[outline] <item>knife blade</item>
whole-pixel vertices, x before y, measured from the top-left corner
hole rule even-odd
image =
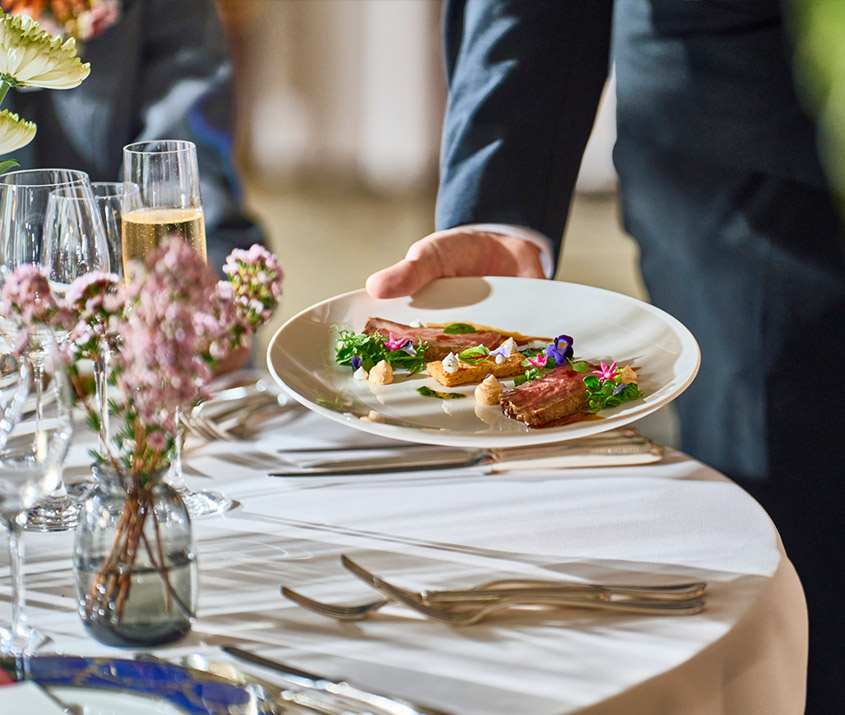
[[[388,715],[449,715],[443,711],[404,700],[360,689],[344,680],[335,681],[241,649],[235,646],[225,645],[220,649],[237,659],[272,670],[287,676],[293,676],[306,682],[307,687],[326,692],[373,708],[372,713],[384,713]]]
[[[650,463],[662,458],[663,448],[645,437],[637,436],[599,442],[578,442],[498,449],[471,449],[456,447],[421,446],[404,449],[395,454],[379,454],[358,458],[335,458],[307,462],[292,466],[284,471],[273,471],[270,477],[326,476],[350,474],[373,474],[391,472],[465,468],[480,466],[491,472],[510,470],[624,465]]]

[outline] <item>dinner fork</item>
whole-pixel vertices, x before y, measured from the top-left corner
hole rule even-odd
[[[389,583],[368,571],[345,555],[341,555],[343,565],[354,575],[390,599],[396,600],[432,619],[455,626],[469,626],[477,623],[493,613],[518,605],[568,606],[599,609],[645,615],[692,615],[700,612],[704,606],[704,601],[698,598],[666,601],[643,599],[610,600],[604,591],[579,596],[570,594],[547,595],[540,598],[505,597],[472,610],[459,611],[426,602],[420,595]]]

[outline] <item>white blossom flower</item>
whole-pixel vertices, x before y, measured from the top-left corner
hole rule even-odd
[[[12,152],[28,144],[34,138],[36,131],[36,125],[32,122],[19,118],[17,114],[12,113],[7,108],[0,112],[0,154]]]
[[[40,87],[55,89],[70,89],[80,84],[90,73],[90,65],[81,61],[76,55],[76,44],[73,37],[63,42],[60,37],[54,37],[41,29],[37,21],[25,15],[14,16],[4,13],[0,17],[0,80],[11,86]]]

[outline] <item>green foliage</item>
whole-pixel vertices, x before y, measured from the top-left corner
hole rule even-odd
[[[467,364],[476,364],[481,362],[489,356],[490,351],[487,347],[479,345],[475,347],[469,348],[461,352],[457,356],[458,360]]]
[[[443,333],[448,334],[466,334],[479,332],[474,326],[464,323],[453,323],[443,328]]]
[[[583,411],[591,413],[596,413],[603,409],[615,408],[624,402],[640,399],[643,395],[637,384],[633,382],[626,384],[609,379],[600,379],[594,375],[586,375],[583,380],[588,392],[588,407]]]
[[[411,355],[404,350],[388,350],[385,344],[387,339],[376,332],[370,335],[358,334],[346,329],[335,326],[333,328],[338,334],[338,339],[335,347],[337,364],[353,367],[353,357],[357,357],[361,361],[361,365],[369,372],[375,365],[384,360],[394,368],[403,368],[408,370],[410,374],[414,374],[422,370],[425,365],[424,353],[428,346],[427,342],[418,338],[417,344],[413,349],[415,354]]]

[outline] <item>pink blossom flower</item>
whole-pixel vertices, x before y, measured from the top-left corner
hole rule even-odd
[[[608,379],[613,380],[622,373],[616,369],[617,363],[613,362],[610,366],[606,365],[604,361],[600,361],[600,369],[592,371],[592,374],[596,375],[602,380]]]
[[[282,295],[281,285],[283,273],[277,257],[258,244],[254,244],[248,250],[234,249],[227,258],[223,270],[232,286],[235,303],[245,331],[251,332],[269,321]]]
[[[396,339],[391,331],[389,334],[389,339],[384,341],[384,346],[390,351],[403,350],[407,344],[411,342],[410,338]]]
[[[65,304],[52,293],[45,268],[32,264],[23,264],[11,272],[7,277],[0,293],[0,315],[9,320],[19,329],[16,342],[19,349],[26,345],[33,327],[41,325],[60,330],[67,330],[73,325],[70,313]]]
[[[543,353],[539,353],[535,359],[528,357],[526,358],[529,364],[536,368],[542,368],[546,366],[547,360],[547,356]]]

